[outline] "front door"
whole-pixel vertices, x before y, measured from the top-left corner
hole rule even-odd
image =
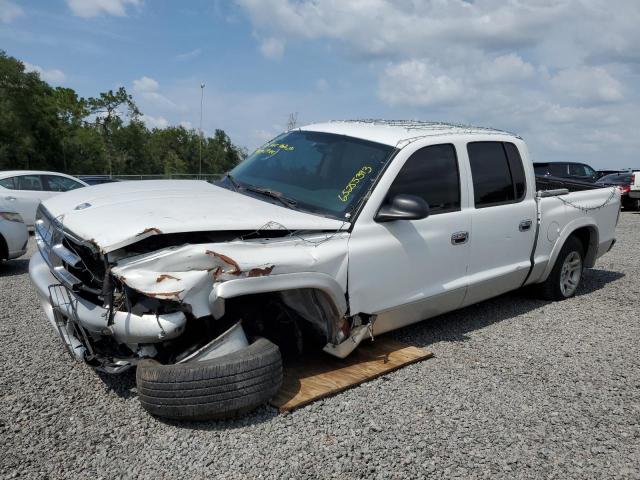
[[[466,208],[462,208],[466,200],[466,181],[462,181],[455,147],[451,144],[426,146],[412,153],[401,167],[399,158],[392,164],[369,201],[373,202],[380,188],[387,189],[385,198],[387,202],[397,194],[411,194],[424,198],[430,206],[430,216],[420,220],[399,220],[377,224],[374,218],[375,210],[365,209],[356,222],[349,243],[349,273],[348,288],[351,313],[379,314],[373,329],[375,333],[382,333],[459,307],[463,300],[466,288],[466,273],[470,247],[471,212]],[[392,183],[384,179],[388,177],[393,178]]]

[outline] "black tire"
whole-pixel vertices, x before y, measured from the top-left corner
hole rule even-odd
[[[0,261],[4,260],[8,260],[9,253],[7,244],[3,236],[1,234],[0,236]]]
[[[584,268],[584,249],[582,244],[578,238],[572,236],[567,239],[560,252],[553,268],[547,280],[539,285],[539,292],[542,297],[547,300],[560,301],[574,296],[581,282]],[[577,253],[580,257],[581,264],[580,275],[575,289],[568,295],[564,293],[561,287],[561,273],[564,262],[573,253]]]
[[[153,415],[170,419],[189,420],[204,420],[233,418],[252,410],[268,401],[278,390],[282,383],[282,362],[279,347],[264,338],[259,338],[245,349],[217,358],[205,361],[170,365],[163,365],[154,360],[143,360],[137,365],[136,380],[139,399],[143,408]]]

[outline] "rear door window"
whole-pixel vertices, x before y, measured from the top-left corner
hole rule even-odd
[[[510,143],[494,142],[472,142],[467,145],[474,189],[475,208],[482,208],[517,202],[524,198],[526,187],[524,171],[521,158],[516,146]]]
[[[455,148],[452,144],[444,144],[425,147],[415,152],[405,163],[395,179],[389,190],[387,198],[389,200],[398,194],[408,194],[421,197],[427,202],[430,208],[430,215],[460,210],[460,184],[458,164]]]
[[[17,190],[42,191],[43,187],[42,180],[40,175],[19,175],[21,176],[14,177],[17,184],[16,187]]]
[[[568,165],[559,163],[557,164],[550,164],[548,169],[550,175],[558,177],[566,177],[568,174],[567,170],[567,166]]]
[[[66,177],[50,175],[44,175],[45,183],[45,190],[49,191],[60,192],[64,192],[75,189],[83,187],[81,183]]]

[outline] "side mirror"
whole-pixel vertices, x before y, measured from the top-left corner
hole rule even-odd
[[[429,207],[426,201],[422,198],[414,195],[403,194],[399,194],[392,198],[390,203],[383,205],[375,216],[375,221],[379,223],[388,222],[398,220],[418,220],[428,217],[429,213]]]

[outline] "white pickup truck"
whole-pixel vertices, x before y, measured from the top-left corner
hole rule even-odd
[[[267,401],[279,388],[282,377],[281,356],[315,348],[345,358],[362,340],[535,283],[546,298],[560,301],[576,294],[583,272],[613,246],[621,196],[614,187],[572,192],[538,188],[526,145],[519,136],[497,130],[424,122],[336,121],[291,130],[258,149],[216,185],[198,181],[149,181],[106,184],[72,191],[47,200],[40,206],[36,227],[39,252],[32,257],[29,270],[46,315],[73,356],[102,371],[116,373],[137,365],[138,394],[144,408],[159,416],[188,419],[220,418],[238,414]]]
[[[631,178],[631,182],[630,182],[628,195],[631,200],[633,208],[639,211],[640,207],[640,171],[632,171]]]

